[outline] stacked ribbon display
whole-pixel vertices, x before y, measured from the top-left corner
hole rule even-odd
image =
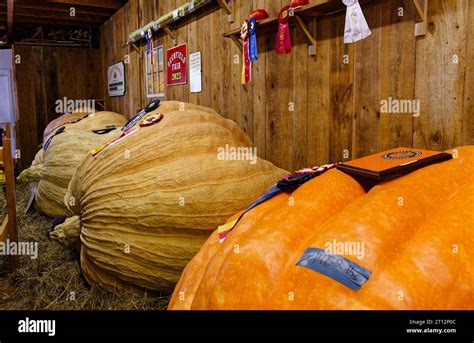
[[[251,76],[252,62],[257,61],[258,59],[258,47],[256,35],[257,25],[257,20],[261,20],[267,18],[269,13],[262,9],[258,9],[250,13],[249,19],[244,21],[241,27],[240,36],[243,41],[243,61],[242,80],[242,84],[247,84],[251,82]]]
[[[345,22],[344,43],[352,43],[366,38],[371,35],[371,32],[364,16],[358,0],[341,0],[347,7]]]
[[[279,24],[275,46],[275,50],[277,54],[281,54],[290,53],[292,49],[291,44],[291,40],[289,28],[289,24],[290,12],[292,8],[289,4],[288,6],[283,7],[280,12],[278,16],[278,20]]]
[[[327,164],[319,167],[317,166],[300,170],[291,175],[288,175],[279,181],[269,189],[265,193],[252,203],[249,207],[245,209],[239,217],[235,220],[218,227],[219,239],[221,243],[225,240],[226,236],[230,233],[246,213],[255,207],[273,197],[285,191],[293,191],[303,184],[333,168],[337,167],[338,163],[333,164]]]

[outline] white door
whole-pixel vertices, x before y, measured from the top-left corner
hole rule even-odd
[[[13,92],[11,71],[4,69],[0,69],[0,124],[3,129],[6,123],[10,123],[11,125],[12,148],[15,153],[16,150],[14,127],[14,121],[15,116],[14,111],[13,96]]]

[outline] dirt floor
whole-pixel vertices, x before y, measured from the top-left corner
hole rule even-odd
[[[16,197],[17,201],[19,240],[23,242],[39,242],[37,259],[32,259],[27,256],[21,256],[21,267],[15,274],[8,274],[8,261],[4,256],[0,256],[0,309],[25,310],[147,310],[166,310],[170,295],[166,294],[152,298],[130,293],[109,293],[97,287],[90,287],[85,281],[81,273],[78,254],[71,249],[49,239],[48,234],[51,227],[51,219],[39,213],[35,208],[25,215],[26,205],[30,196],[29,188],[24,185],[17,185]],[[0,207],[2,211],[2,221],[6,211],[4,196],[0,193]]]

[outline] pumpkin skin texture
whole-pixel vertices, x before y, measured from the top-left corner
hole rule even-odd
[[[217,230],[215,230],[194,258],[189,262],[182,275],[187,275],[187,279],[182,277],[176,287],[176,290],[181,290],[174,292],[169,304],[169,309],[178,310],[185,310],[189,309],[193,301],[196,290],[201,282],[204,275],[205,269],[200,267],[208,264],[220,247],[219,235]],[[240,221],[238,225],[240,230],[251,228],[254,224],[270,211],[283,204],[288,202],[289,193],[282,193],[257,206],[259,211],[252,210],[245,214]],[[238,214],[229,218],[228,223],[240,215]],[[181,299],[182,295],[185,298]]]
[[[367,294],[380,299],[384,299],[383,307],[392,309],[453,310],[474,309],[474,274],[472,270],[474,239],[472,232],[474,225],[474,181],[458,190],[446,204],[442,211],[435,213],[420,227],[416,231],[394,260],[389,265],[386,271],[373,280],[373,284],[368,284],[364,297],[359,301],[368,303]],[[399,300],[400,291],[403,295],[403,299]]]
[[[98,284],[109,290],[117,288],[127,288],[137,290],[164,291],[172,290],[184,268],[217,226],[224,223],[229,216],[243,209],[287,172],[277,168],[267,161],[259,159],[255,165],[243,160],[218,160],[218,150],[227,144],[232,147],[250,147],[251,141],[235,124],[212,111],[191,110],[186,103],[184,111],[166,112],[161,122],[141,128],[95,156],[89,155],[80,166],[71,181],[66,199],[76,199],[75,204],[70,206],[70,214],[80,216],[81,264],[84,276],[90,284]],[[162,113],[166,110],[160,106],[154,113]]]
[[[99,112],[89,113],[80,113],[81,115],[77,119],[82,118],[87,114],[87,117],[77,122],[57,126],[52,128],[48,135],[44,136],[44,143],[52,135],[62,126],[64,126],[68,129],[84,130],[89,131],[95,130],[102,129],[110,125],[114,125],[118,128],[122,127],[126,124],[128,120],[124,115],[113,112],[107,111],[101,111]]]
[[[282,201],[277,196],[258,206],[244,216],[242,220],[227,237],[222,245],[218,241],[213,243],[221,246],[204,268],[201,264],[201,268],[206,270],[202,282],[191,289],[186,286],[194,279],[185,272],[180,283],[184,288],[177,288],[175,292],[195,293],[192,305],[196,309],[217,307],[239,309],[257,309],[261,303],[266,301],[269,295],[268,291],[280,276],[288,261],[294,253],[291,246],[301,244],[312,231],[322,224],[351,202],[365,194],[363,188],[352,178],[337,170],[332,170],[306,183],[293,192],[290,199]],[[235,294],[241,294],[240,299],[221,296],[224,289],[232,289]],[[186,309],[187,304],[172,300],[169,309]],[[239,275],[244,275],[251,271],[260,277],[239,278]],[[234,246],[239,246],[239,254],[234,253]],[[334,193],[335,187],[339,187],[340,192]]]
[[[309,231],[296,224],[293,229],[304,234],[305,238],[286,246],[287,258],[282,260],[274,258],[283,248],[269,245],[270,239],[260,235],[265,217],[251,229],[241,234],[242,240],[253,241],[252,249],[245,250],[241,245],[241,259],[236,258],[226,247],[239,232],[238,225],[229,235],[224,243],[214,251],[212,257],[198,266],[191,260],[192,273],[184,272],[179,284],[185,287],[175,289],[174,300],[179,292],[186,292],[186,285],[194,285],[189,291],[194,292],[192,302],[184,300],[171,302],[169,309],[284,309],[291,310],[322,309],[333,310],[356,309],[474,309],[473,287],[474,283],[472,266],[474,241],[470,232],[473,226],[473,196],[474,146],[457,148],[458,158],[426,167],[399,178],[380,184],[348,204],[322,225],[310,225]],[[322,274],[302,266],[296,266],[306,248],[327,249],[327,244],[332,242],[365,243],[364,255],[339,254],[373,273],[359,291],[355,291]],[[321,215],[321,211],[309,211],[308,215],[316,220]],[[459,253],[453,253],[453,244],[459,244]],[[339,192],[339,186],[333,186],[334,195]],[[329,172],[314,180],[330,176]],[[193,284],[195,276],[199,286]],[[214,263],[219,268],[211,268]],[[315,189],[314,196],[320,191]],[[206,254],[200,251],[198,256]],[[228,280],[234,280],[233,286]]]
[[[69,122],[74,121],[78,119],[81,119],[93,111],[89,112],[79,112],[69,113],[63,114],[57,118],[56,118],[49,122],[43,133],[43,140],[47,137],[54,131],[58,128]]]
[[[39,186],[35,201],[38,209],[47,215],[53,217],[64,215],[68,212],[63,200],[67,189],[69,181],[82,158],[92,149],[117,135],[118,129],[126,123],[127,119],[123,115],[113,112],[103,111],[94,113],[82,112],[77,112],[63,115],[50,122],[44,132],[44,143],[62,126],[67,127],[64,132],[53,138],[46,153],[42,148],[37,153],[31,167],[22,171],[18,178],[18,182],[30,183],[43,181]],[[92,132],[92,130],[102,129],[109,125],[114,125],[118,128],[111,134],[100,135]],[[83,118],[85,114],[89,116],[76,123],[64,124],[73,120]],[[77,143],[73,140],[81,140]],[[45,165],[44,159],[48,161]]]
[[[36,207],[45,214],[51,217],[66,215],[69,211],[64,203],[64,198],[68,188],[69,182],[80,163],[90,150],[102,144],[117,135],[118,129],[106,134],[101,135],[88,131],[73,129],[67,129],[67,130],[53,138],[47,151],[41,149],[37,154],[31,167],[23,171],[17,179],[21,182],[38,182],[38,186],[35,201]]]

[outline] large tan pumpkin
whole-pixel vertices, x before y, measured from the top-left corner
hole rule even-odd
[[[360,189],[338,171],[333,170],[308,182],[291,194],[295,203],[294,209],[289,209],[283,194],[249,211],[221,245],[216,232],[212,234],[201,250],[187,266],[174,292],[169,309],[357,309],[474,309],[474,239],[471,231],[474,226],[474,146],[457,148],[455,159],[429,166],[394,180],[378,185],[364,195]],[[369,280],[356,291],[312,269],[297,265],[307,248],[332,249],[337,253],[371,272]],[[235,253],[235,246],[239,246],[239,254]]]
[[[53,235],[63,240],[72,240],[68,235],[80,232],[82,270],[89,283],[101,285],[107,289],[122,288],[134,288],[140,290],[165,291],[173,288],[186,264],[199,249],[211,232],[232,214],[244,208],[286,173],[265,160],[259,159],[253,164],[244,160],[218,160],[218,149],[226,147],[251,147],[251,142],[235,123],[222,117],[213,111],[193,105],[177,103],[162,103],[156,113],[164,113],[164,118],[160,123],[142,128],[94,157],[90,155],[85,159],[70,182],[66,203],[75,198],[75,206],[68,206],[74,216],[58,227]]]
[[[42,149],[38,152],[33,162],[31,167],[23,171],[17,179],[21,182],[38,182],[37,192],[35,200],[37,208],[48,216],[55,217],[67,214],[67,208],[63,201],[71,178],[81,162],[90,150],[102,144],[118,134],[119,128],[106,134],[98,134],[88,131],[68,128],[62,133],[53,138],[49,147],[46,151]]]

